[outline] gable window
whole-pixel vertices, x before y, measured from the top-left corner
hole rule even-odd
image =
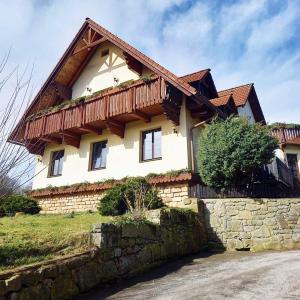
[[[142,132],[142,161],[146,161],[150,160],[159,159],[161,158],[161,128]]]
[[[59,150],[61,151],[56,151],[52,152],[51,159],[50,170],[50,174],[48,174],[52,177],[57,176],[61,176],[62,174],[63,164],[64,154],[64,150]]]
[[[92,144],[92,149],[90,166],[90,170],[96,170],[106,168],[107,148],[107,141],[100,141],[102,142],[97,142]]]
[[[105,57],[105,56],[109,55],[109,49],[104,49],[103,51],[102,49],[101,56],[101,57]]]

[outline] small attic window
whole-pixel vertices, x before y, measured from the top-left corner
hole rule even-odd
[[[108,55],[109,53],[109,49],[105,49],[101,51],[101,57],[104,57]]]

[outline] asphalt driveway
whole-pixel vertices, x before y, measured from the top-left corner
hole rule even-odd
[[[88,294],[81,296],[77,299],[84,300],[115,299],[128,299],[132,300],[143,299],[182,299],[186,300],[191,299],[240,299],[300,299],[300,251],[286,251],[284,252],[267,252],[255,254],[247,252],[241,252],[217,254],[205,254],[193,257],[186,258],[163,266],[145,275],[127,281],[123,283],[116,283],[104,289],[103,288],[96,289]]]

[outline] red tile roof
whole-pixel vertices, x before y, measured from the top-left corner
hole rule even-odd
[[[206,70],[202,70],[189,74],[185,75],[180,77],[184,82],[189,83],[202,80],[210,71],[210,69],[204,69]]]
[[[43,85],[40,90],[27,109],[19,122],[11,134],[8,140],[11,142],[15,142],[14,137],[17,133],[20,127],[34,106],[38,103],[41,98],[41,96],[47,89],[50,84],[60,72],[62,65],[64,65],[69,57],[84,31],[89,27],[94,30],[121,49],[139,61],[147,67],[152,70],[181,91],[186,95],[192,97],[205,104],[212,110],[217,112],[222,116],[222,112],[215,107],[207,100],[197,96],[197,90],[188,83],[160,65],[150,58],[133,47],[92,20],[87,17],[82,26],[61,58]]]
[[[229,102],[232,97],[231,95],[226,95],[221,97],[210,99],[211,104],[212,103],[216,106],[221,106],[225,105]]]
[[[232,88],[224,90],[218,92],[219,97],[230,95],[232,95],[234,102],[237,107],[245,105],[249,96],[251,89],[253,86],[252,82],[251,84],[248,84]]]

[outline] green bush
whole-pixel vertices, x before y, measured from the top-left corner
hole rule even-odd
[[[130,209],[128,205],[137,210],[142,209],[153,209],[158,208],[163,206],[163,203],[161,199],[158,195],[156,190],[153,189],[151,185],[147,182],[145,178],[139,177],[134,178],[127,178],[124,183],[117,184],[107,191],[106,195],[101,199],[98,209],[101,215],[109,215],[113,216],[125,214]]]
[[[18,212],[22,212],[26,214],[35,214],[39,213],[40,209],[36,201],[30,198],[23,195],[9,195],[11,196],[6,196],[1,198],[0,201],[0,216],[12,216],[16,213]]]
[[[254,171],[259,167],[270,162],[274,156],[274,152],[278,145],[277,140],[271,136],[267,127],[259,124],[252,124],[245,118],[232,117],[225,120],[215,120],[210,124],[205,127],[201,134],[199,139],[198,162],[199,173],[203,182],[209,186],[224,191],[229,187],[234,187],[240,185],[244,185],[251,182],[251,177]]]

